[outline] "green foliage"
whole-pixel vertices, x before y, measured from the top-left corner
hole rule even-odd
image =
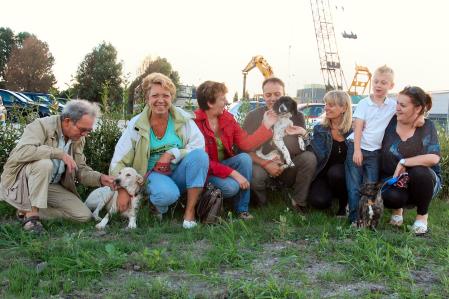
[[[81,98],[96,102],[101,102],[101,97],[105,83],[109,85],[109,98],[116,103],[121,102],[121,98],[123,90],[121,86],[122,82],[121,76],[122,74],[122,63],[117,61],[117,50],[109,43],[103,42],[92,50],[92,52],[86,55],[84,59],[79,66],[77,71],[76,78],[77,83],[74,86],[74,93],[77,94],[78,98]]]
[[[233,102],[237,102],[239,100],[238,96],[238,92],[235,92],[234,96],[233,97]]]
[[[4,172],[3,171],[3,167],[7,160],[11,152],[17,143],[21,136],[26,125],[32,121],[36,116],[36,112],[30,111],[28,115],[24,116],[21,111],[17,110],[12,112],[8,115],[8,119],[4,125],[0,125],[0,141],[1,139],[0,147],[0,173]],[[13,123],[9,120],[14,119],[17,121]]]
[[[242,126],[246,117],[250,110],[250,104],[249,100],[245,99],[244,99],[238,110],[237,117],[237,122]]]
[[[439,144],[440,142],[441,158],[440,162],[441,170],[441,176],[443,184],[443,187],[441,193],[441,197],[444,198],[448,199],[449,197],[449,136],[447,132],[442,128],[439,128],[438,130]]]
[[[398,244],[393,244],[378,238],[374,238],[367,232],[359,232],[356,236],[355,242],[349,246],[344,245],[337,250],[343,263],[348,264],[355,273],[362,278],[371,279],[377,279],[385,277],[393,278],[400,277],[404,279],[408,278],[408,272],[416,267],[416,259],[412,249],[406,244],[402,246]]]
[[[98,126],[89,136],[86,140],[86,144],[84,150],[88,165],[94,169],[103,173],[108,173],[109,165],[113,155],[115,147],[121,135],[121,131],[117,120],[111,118],[106,114],[98,119]]]
[[[0,78],[4,78],[4,70],[12,50],[15,45],[15,40],[13,31],[10,28],[6,27],[0,27]]]

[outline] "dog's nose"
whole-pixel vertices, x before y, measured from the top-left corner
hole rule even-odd
[[[121,180],[118,178],[114,180],[116,184],[120,184]]]
[[[282,113],[284,113],[288,111],[287,107],[283,104],[281,106],[280,104],[279,111]]]

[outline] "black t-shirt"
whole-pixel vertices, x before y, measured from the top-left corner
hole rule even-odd
[[[383,177],[388,177],[393,175],[399,160],[403,158],[405,159],[419,155],[430,154],[435,154],[440,156],[440,147],[436,128],[431,120],[427,119],[422,127],[416,128],[414,135],[405,141],[402,141],[396,131],[397,120],[395,115],[391,120],[385,131],[385,133],[382,144],[382,156],[381,171]],[[431,167],[441,180],[440,173],[441,171],[439,163]]]
[[[322,171],[318,174],[319,176],[324,175],[326,175],[330,167],[336,164],[344,164],[346,159],[347,153],[347,145],[345,140],[341,141],[341,142],[334,140],[333,139],[331,152],[328,160],[325,166]]]
[[[260,107],[250,112],[249,112],[245,119],[243,126],[243,129],[249,133],[247,134],[251,134],[257,130],[261,124],[263,119],[264,114],[267,110],[267,107]],[[299,147],[298,140],[297,136],[288,135],[284,137],[284,142],[292,156],[293,157],[302,152]],[[298,126],[305,128],[305,122],[304,115],[299,111],[298,114],[292,117],[293,125]],[[262,145],[262,153],[267,154],[276,148],[270,139]]]

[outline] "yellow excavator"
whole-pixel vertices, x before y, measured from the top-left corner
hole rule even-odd
[[[273,71],[271,66],[268,63],[263,56],[259,55],[253,57],[246,67],[242,70],[243,76],[243,89],[242,98],[245,98],[246,92],[246,77],[249,71],[256,67],[257,67],[264,77],[265,78],[271,77],[273,75]]]
[[[350,86],[348,90],[348,94],[352,96],[360,95],[364,94],[367,87],[368,87],[368,92],[370,91],[370,87],[371,79],[372,75],[368,68],[364,66],[356,65],[355,68],[355,72],[354,77]]]

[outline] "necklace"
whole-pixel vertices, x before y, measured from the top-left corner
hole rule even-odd
[[[158,139],[162,139],[165,134],[168,124],[169,123],[155,123],[151,125],[151,128],[154,134]]]

